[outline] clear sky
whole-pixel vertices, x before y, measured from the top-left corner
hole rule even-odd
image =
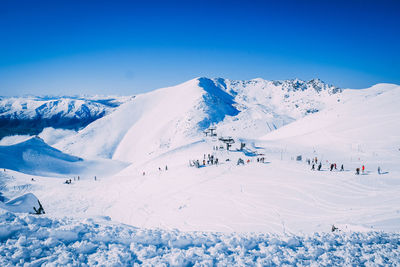
[[[108,94],[129,95],[177,84],[199,76],[247,79],[260,77],[269,80],[298,78],[306,80],[316,77],[343,88],[363,88],[383,82],[400,84],[400,1],[375,0],[319,1],[306,0],[302,1],[144,1],[79,1],[1,0],[0,5],[0,95],[15,95],[30,94],[39,95]]]

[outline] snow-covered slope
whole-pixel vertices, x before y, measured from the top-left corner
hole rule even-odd
[[[398,265],[400,218],[400,166],[400,113],[397,107],[400,97],[400,86],[381,84],[362,90],[339,89],[327,86],[318,80],[303,82],[298,80],[274,82],[257,79],[249,81],[198,78],[179,85],[140,95],[116,108],[114,112],[97,120],[75,134],[69,135],[56,144],[63,152],[53,149],[37,138],[16,145],[0,147],[0,164],[18,171],[7,170],[0,172],[0,232],[0,265],[36,264],[83,265],[109,264],[122,265],[142,264],[155,265],[313,265]],[[32,193],[39,198],[47,212],[42,218],[2,211],[10,199],[23,200],[26,193]],[[81,168],[91,174],[68,185],[53,177],[34,177],[20,172],[42,174],[49,171],[70,175]],[[216,137],[204,137],[202,131],[210,125],[217,126],[218,137],[230,135],[236,140],[230,152]],[[203,164],[197,168],[189,165],[189,161],[206,159],[209,154],[219,159],[219,164]],[[321,171],[313,171],[305,159],[316,157],[322,164]],[[83,161],[64,152],[81,157],[107,157],[111,160]],[[365,165],[365,170],[359,175],[355,175],[355,169]],[[130,166],[117,163],[116,159],[132,162]],[[241,141],[247,144],[243,150],[238,150]],[[335,162],[338,166],[337,170],[328,167]],[[243,165],[237,164],[239,158],[245,160]],[[338,171],[342,163],[345,170]],[[304,158],[295,160],[299,154]]]
[[[298,80],[278,81],[272,82],[260,79],[256,79],[248,81],[236,81],[221,79],[197,78],[179,85],[161,89],[148,93],[140,95],[128,103],[124,104],[111,114],[91,124],[76,135],[56,144],[57,148],[72,154],[90,157],[107,157],[137,163],[157,156],[168,151],[190,143],[203,134],[203,130],[212,125],[217,125],[219,134],[237,136],[245,136],[255,138],[263,135],[299,118],[324,108],[340,101],[341,90],[335,87],[329,86],[318,80],[313,80],[306,82]]]
[[[104,172],[110,174],[119,170],[128,165],[119,162],[105,161],[100,162],[90,161],[85,161],[81,158],[66,154],[48,145],[39,137],[33,137],[21,143],[9,146],[0,146],[0,168],[10,169],[29,174],[33,174],[45,176],[60,176],[76,174],[96,173],[96,172],[105,174]]]
[[[240,112],[237,116],[228,119],[218,125],[218,130],[221,134],[234,136],[238,137],[257,138],[267,133],[275,130],[285,125],[305,116],[319,111],[330,106],[340,102],[342,90],[334,86],[327,85],[318,79],[313,79],[309,81],[302,81],[298,79],[279,81],[269,81],[261,79],[255,79],[247,81],[220,79],[212,79],[217,86],[221,87],[235,97],[235,101]]]
[[[85,155],[89,157],[98,156],[131,161],[136,161],[137,151],[142,156],[165,151],[186,142],[195,136],[199,136],[203,130],[213,123],[217,123],[227,116],[232,116],[238,113],[234,105],[233,97],[216,86],[199,86],[203,78],[191,80],[177,86],[159,89],[152,92],[136,96],[132,101],[121,106],[113,113],[91,124],[76,135],[55,145],[60,149],[76,155]],[[87,145],[83,149],[82,144]]]
[[[397,223],[400,219],[397,211],[399,182],[396,178],[400,172],[398,165],[400,154],[398,150],[400,114],[397,105],[400,95],[399,87],[394,85],[379,85],[363,90],[344,90],[339,96],[325,91],[326,96],[319,102],[323,109],[273,132],[261,139],[247,138],[252,129],[235,128],[241,140],[247,143],[248,151],[237,152],[238,138],[232,152],[211,149],[220,144],[216,139],[202,137],[198,123],[203,121],[207,113],[196,104],[205,104],[204,98],[205,92],[199,80],[194,80],[184,85],[160,90],[137,98],[147,111],[136,120],[118,144],[114,157],[134,162],[101,188],[93,191],[96,204],[102,201],[95,196],[102,192],[102,198],[111,198],[114,206],[106,210],[106,214],[119,221],[145,227],[177,228],[186,230],[243,231],[308,231],[323,230],[333,223],[348,226],[352,224],[366,228],[389,230],[398,230]],[[239,105],[239,93],[234,97],[227,97],[221,106],[231,111],[231,106],[241,112],[234,116],[226,115],[222,121],[216,120],[218,130],[234,117],[247,122],[241,116],[253,107],[246,100],[247,110]],[[208,166],[198,169],[188,167],[188,160],[198,159],[202,161],[204,154],[212,154],[220,159],[220,166]],[[322,172],[312,172],[307,164],[290,161],[298,155],[302,155],[303,159],[317,156],[323,163]],[[184,97],[188,101],[179,105],[161,101],[171,93]],[[345,172],[326,172],[330,163],[344,164]],[[354,176],[354,169],[366,164],[366,173],[359,178]],[[264,154],[269,163],[261,164],[255,162],[256,154]],[[183,127],[176,124],[183,115],[189,114],[188,124]],[[251,160],[248,166],[235,166],[239,157]],[[230,92],[213,81],[215,92]],[[379,176],[376,171],[379,165],[389,173]],[[310,98],[318,96],[318,92],[310,90]],[[257,89],[247,87],[247,95]],[[160,142],[166,135],[169,139],[164,143]],[[164,165],[168,165],[169,170],[165,172]],[[296,110],[288,107],[287,112]],[[122,195],[127,198],[113,198]]]
[[[351,153],[354,158],[376,157],[383,156],[382,153],[388,153],[395,154],[399,152],[400,144],[400,112],[398,105],[400,98],[400,86],[389,84],[379,84],[370,88],[362,90],[345,90],[342,95],[343,101],[339,104],[307,117],[300,119],[295,122],[268,134],[263,139],[265,140],[286,143],[292,146],[312,147],[314,150],[323,149],[327,150],[338,151],[342,154]]]
[[[84,127],[90,123],[112,112],[117,107],[123,103],[129,101],[132,97],[0,97],[0,137],[16,134],[37,134],[42,131],[44,127],[49,127],[71,129],[77,130]]]
[[[35,195],[31,193],[28,193],[21,196],[3,203],[4,202],[0,202],[0,209],[1,209],[15,213],[41,214],[45,213],[45,211],[39,208],[41,204]]]

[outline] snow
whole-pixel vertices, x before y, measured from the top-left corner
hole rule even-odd
[[[0,138],[5,136],[16,135],[35,135],[40,133],[44,128],[48,127],[77,130],[82,128],[94,121],[112,112],[123,103],[130,101],[131,97],[61,97],[0,97]]]
[[[75,134],[76,134],[76,131],[72,130],[60,129],[55,129],[51,127],[46,127],[48,128],[44,128],[42,132],[38,134],[39,137],[45,141],[43,142],[45,142],[50,145],[53,145],[66,138]]]
[[[163,266],[233,266],[258,265],[267,266],[288,265],[343,266],[352,265],[359,266],[396,265],[400,264],[400,234],[378,232],[358,233],[333,233],[305,235],[282,235],[255,233],[240,234],[236,233],[225,234],[221,233],[189,232],[169,231],[158,229],[141,229],[111,222],[106,218],[77,220],[69,218],[57,219],[45,216],[21,215],[4,213],[0,215],[0,265],[5,266],[21,266],[27,263],[35,267],[43,264],[60,265],[79,265],[134,266],[138,265]]]
[[[35,209],[39,210],[40,205],[38,204],[39,202],[37,198],[34,194],[30,193],[27,193],[15,199],[8,201],[4,203],[0,202],[0,208],[8,211],[20,213],[36,213]]]
[[[0,157],[3,159],[0,163],[0,168],[5,168],[29,174],[48,176],[60,176],[69,175],[98,172],[110,175],[129,165],[122,162],[106,160],[84,160],[78,157],[66,154],[48,145],[39,137],[33,137],[23,142],[8,146],[0,146]]]
[[[56,97],[31,97],[0,97],[0,117],[4,118],[23,119],[34,119],[39,117],[44,118],[51,118],[56,116],[73,118],[74,117],[83,118],[91,116],[101,116],[100,113],[109,113],[113,108],[117,107],[122,103],[129,101],[130,97],[68,97],[64,96]]]
[[[195,142],[204,129],[211,125],[218,124],[220,135],[228,134],[239,138],[245,132],[247,138],[256,138],[306,115],[313,110],[317,110],[338,102],[340,90],[334,87],[330,87],[320,82],[315,89],[310,82],[297,81],[298,86],[303,85],[307,90],[297,90],[292,81],[273,82],[260,79],[248,81],[236,81],[224,79],[210,79],[202,77],[194,79],[176,86],[159,89],[152,92],[136,96],[133,100],[120,106],[111,114],[95,121],[77,134],[57,143],[55,147],[65,152],[87,158],[99,157],[116,159],[129,162],[142,162],[188,143]]]
[[[363,90],[340,89],[316,79],[306,82],[300,80],[270,81],[259,79],[240,81],[221,79],[196,78],[185,83],[136,96],[77,132],[68,132],[47,128],[40,134],[43,138],[10,137],[1,141],[0,158],[0,265],[48,264],[61,265],[223,265],[340,265],[399,265],[400,201],[399,193],[400,187],[400,114],[397,104],[400,99],[400,86],[382,83]],[[39,216],[18,213],[12,205],[29,203],[21,206],[28,209],[38,198],[47,214]],[[199,168],[189,166],[189,160],[202,160],[210,154],[220,159],[218,166],[208,164]],[[230,151],[216,147],[225,146],[217,138],[231,136],[235,141]],[[315,158],[322,162],[322,171],[313,171],[305,160]],[[205,136],[203,130],[209,126],[216,126],[218,137]],[[344,165],[344,171],[329,171],[329,164]],[[355,176],[355,168],[366,166],[365,172]],[[244,165],[236,165],[239,158],[245,161]],[[266,162],[256,162],[259,157],[264,157]],[[241,141],[247,145],[239,151]],[[331,234],[333,225],[339,229]],[[65,184],[65,179],[71,179],[71,184]],[[301,154],[302,161],[295,160]]]

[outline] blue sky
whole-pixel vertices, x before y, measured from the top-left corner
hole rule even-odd
[[[324,1],[125,1],[34,1],[2,0],[0,4],[0,95],[12,95],[33,94],[38,95],[107,94],[130,95],[176,84],[200,76],[240,79],[262,78],[270,80],[300,78],[305,80],[317,77],[329,83],[345,88],[363,88],[383,82],[400,84],[400,1]]]

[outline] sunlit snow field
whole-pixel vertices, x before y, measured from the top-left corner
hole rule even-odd
[[[46,129],[39,137],[8,137],[2,140],[0,148],[1,165],[0,265],[44,264],[105,265],[161,264],[172,265],[326,265],[400,265],[400,164],[400,114],[397,104],[400,97],[400,87],[393,85],[382,84],[363,90],[346,90],[337,93],[330,86],[316,91],[315,82],[298,91],[285,90],[285,86],[258,79],[241,83],[226,80],[199,78],[174,87],[164,88],[132,98],[108,115],[97,120],[78,132],[64,132]],[[36,200],[8,201],[32,192],[42,204],[47,214],[35,215],[14,212],[17,206],[23,208]],[[193,160],[203,161],[209,154],[219,159],[218,165],[207,164],[198,168],[190,165]],[[218,138],[231,135],[235,141],[229,152]],[[307,160],[316,158],[322,163],[321,171],[313,170]],[[214,125],[218,136],[205,136],[202,131]],[[357,176],[354,171],[364,165],[366,170]],[[329,166],[335,162],[338,168],[330,171]],[[307,114],[314,107],[320,111]],[[237,164],[239,158],[244,159],[244,164]],[[247,144],[240,151],[240,142]],[[264,162],[256,161],[263,156]],[[64,183],[71,178],[71,184]]]

